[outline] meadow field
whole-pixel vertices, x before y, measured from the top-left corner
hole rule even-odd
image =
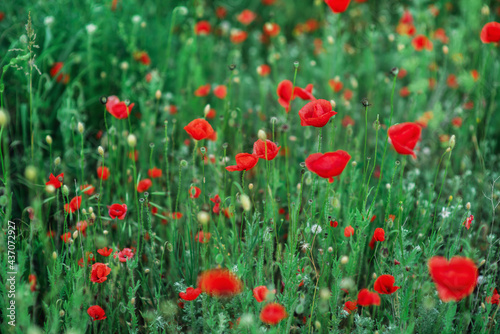
[[[500,333],[499,252],[500,220],[500,48],[500,1],[426,0],[4,0],[0,1],[0,275],[0,333],[399,333]]]

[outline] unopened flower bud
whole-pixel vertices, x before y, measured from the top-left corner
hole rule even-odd
[[[29,181],[34,182],[35,180],[37,175],[37,171],[35,167],[33,166],[27,166],[25,170],[25,176]]]
[[[161,97],[161,95],[162,95],[160,90],[157,90],[155,93],[155,97],[158,101]]]
[[[46,141],[48,145],[52,145],[53,140],[51,136],[49,135],[46,136]]]
[[[466,207],[467,210],[470,210],[471,206],[471,203],[469,202],[467,202]]]
[[[65,315],[65,311],[64,310],[60,310],[59,314],[61,318],[62,317]]]
[[[81,134],[83,134],[84,130],[84,126],[82,122],[78,122],[77,129],[78,127],[78,132]]]
[[[106,235],[108,234],[108,231],[107,230],[103,230],[103,234]]]
[[[267,139],[267,136],[265,131],[261,129],[261,130],[258,131],[258,138],[264,141]]]
[[[200,223],[204,225],[208,223],[210,219],[210,215],[205,211],[201,211],[197,214],[197,218],[199,222]]]
[[[105,156],[104,155],[104,150],[102,146],[99,146],[98,148],[98,152],[101,157]]]
[[[128,145],[133,148],[134,147],[135,147],[137,143],[137,139],[135,135],[133,134],[129,134],[127,138]]]
[[[450,148],[453,149],[456,143],[456,139],[455,135],[452,135],[450,139],[449,144]]]
[[[348,256],[342,256],[341,259],[341,264],[345,264],[344,265],[348,263],[349,259]]]
[[[56,157],[54,160],[54,162],[55,166],[56,166],[60,165],[61,161],[61,158],[60,157]]]
[[[331,101],[330,99],[330,103],[333,109],[334,108],[336,107],[336,102],[332,99]]]
[[[77,230],[75,231],[74,231],[73,235],[73,239],[77,239],[78,235],[78,230]]]
[[[205,117],[209,114],[210,110],[210,104],[207,104],[204,108],[204,115]]]
[[[6,113],[4,109],[0,108],[0,126],[8,125],[7,124],[9,120],[9,117],[7,113]]]
[[[52,253],[52,257],[54,260],[57,259],[58,256],[56,252],[55,251]]]
[[[252,190],[254,187],[253,183],[250,183],[248,186],[249,190]]]

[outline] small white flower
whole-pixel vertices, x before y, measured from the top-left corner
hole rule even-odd
[[[450,211],[449,212],[447,208],[443,207],[441,213],[439,214],[442,218],[446,218],[450,216],[451,212]]]
[[[310,245],[307,243],[303,243],[301,247],[303,251],[305,251],[310,248]]]
[[[88,24],[87,26],[86,24],[86,29],[88,34],[90,35],[95,34],[93,33],[97,30],[97,26],[93,24]]]
[[[317,234],[321,233],[322,229],[321,226],[320,226],[316,224],[312,226],[311,231],[312,233]]]

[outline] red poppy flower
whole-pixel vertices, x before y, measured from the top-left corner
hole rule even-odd
[[[56,81],[58,82],[62,82],[61,81],[65,84],[67,84],[69,81],[69,75],[62,72],[62,67],[63,69],[64,63],[62,62],[55,62],[49,72],[51,77],[56,77]]]
[[[495,43],[500,42],[500,23],[496,22],[490,22],[486,24],[485,24],[482,29],[480,34],[480,38],[483,44],[484,43]]]
[[[407,70],[403,69],[405,68],[400,68],[397,76],[398,79],[404,79],[402,78],[406,77],[407,73],[408,73]]]
[[[257,302],[261,303],[261,302],[265,301],[267,296],[270,291],[267,287],[268,286],[261,285],[263,286],[259,286],[253,289],[253,295]],[[274,290],[274,293],[276,293],[276,290]]]
[[[242,43],[247,39],[248,35],[248,33],[244,31],[237,29],[232,29],[230,33],[230,41],[234,44],[238,44]]]
[[[388,131],[388,135],[394,148],[399,154],[406,155],[412,155],[415,159],[416,156],[413,150],[420,139],[421,135],[421,127],[415,123],[408,122],[391,126]]]
[[[332,110],[332,106],[330,102],[326,100],[320,99],[319,100],[315,100],[308,103],[299,111],[299,116],[301,120],[301,126],[307,126],[322,127],[327,124],[331,117],[337,114],[336,112]]]
[[[211,198],[210,197],[210,201],[214,202],[213,213],[218,214],[220,213],[220,206],[221,200],[219,195],[218,194]]]
[[[31,292],[37,291],[36,290],[36,281],[37,283],[36,275],[32,274],[30,274],[28,278],[28,282],[30,283],[30,288]]]
[[[169,107],[168,105],[168,110],[170,115],[174,115],[177,114],[178,110],[178,107],[175,105],[170,105]]]
[[[108,207],[109,212],[108,212],[110,217],[113,219],[118,218],[116,219],[122,220],[125,218],[127,211],[127,205],[125,204],[121,204],[115,203]]]
[[[373,235],[371,240],[369,244],[370,249],[374,249],[375,242],[381,242],[385,240],[385,231],[381,228],[376,228]]]
[[[240,279],[234,274],[230,271],[226,269],[213,269],[202,272],[198,278],[197,286],[204,292],[211,296],[220,297],[229,297],[241,293],[242,289],[242,283]]]
[[[205,115],[206,119],[214,119],[216,116],[216,110],[212,108],[210,108],[208,112]],[[211,140],[211,138],[207,138],[210,140]],[[214,134],[216,134],[215,132],[214,130]]]
[[[95,187],[94,187],[91,185],[87,184],[85,185],[80,186],[80,190],[85,192],[84,193],[87,195],[90,196],[95,192]]]
[[[162,176],[162,170],[158,168],[154,167],[153,168],[148,170],[148,176],[152,178],[158,178]]]
[[[188,287],[186,290],[186,292],[181,292],[179,293],[179,297],[184,300],[189,301],[195,300],[201,293],[201,289],[199,288]]]
[[[457,302],[466,297],[472,293],[477,283],[478,273],[478,269],[472,260],[467,258],[457,256],[453,257],[448,263],[447,258],[436,256],[429,259],[428,266],[431,277],[435,284],[440,299],[445,302],[453,301]]]
[[[399,92],[400,96],[404,98],[409,96],[411,93],[408,87],[406,86],[404,87],[402,87]]]
[[[418,35],[413,38],[412,43],[413,46],[416,51],[421,51],[425,49],[429,51],[431,51],[433,48],[433,44],[426,36],[422,35]]]
[[[380,294],[391,294],[397,291],[400,287],[394,286],[395,280],[395,278],[391,275],[382,275],[377,278],[377,279],[374,284],[374,290],[378,292]]]
[[[190,198],[194,199],[199,197],[201,193],[201,189],[195,186],[191,186],[189,190],[189,194]]]
[[[460,128],[462,125],[463,121],[461,117],[454,117],[451,122],[452,126],[456,128]]]
[[[47,182],[46,183],[47,186],[50,185],[57,189],[61,187],[63,183],[62,184],[64,177],[64,173],[58,174],[60,175],[55,176],[51,173],[49,177],[49,181]]]
[[[183,214],[179,212],[175,212],[171,214],[172,218],[173,219],[177,219],[175,220],[182,218],[183,216]]]
[[[102,283],[107,280],[107,275],[109,275],[111,271],[111,268],[106,265],[102,263],[96,263],[92,265],[91,280],[94,283]]]
[[[87,221],[81,221],[77,222],[77,223],[75,227],[77,231],[78,230],[85,238],[86,236],[86,231],[87,225],[88,227]]]
[[[132,258],[134,255],[133,250],[129,248],[124,248],[118,253],[118,257],[120,262],[125,262]]]
[[[93,319],[93,321],[106,319],[105,311],[99,306],[95,305],[88,308],[87,312],[89,316]]]
[[[210,92],[211,87],[210,84],[208,84],[200,86],[195,90],[194,95],[198,97],[202,97],[207,96]]]
[[[450,74],[447,78],[447,85],[451,88],[455,89],[459,87],[459,85],[456,76],[454,74]]]
[[[342,173],[351,157],[348,153],[342,150],[338,150],[334,152],[328,152],[324,154],[321,153],[317,153],[309,155],[305,162],[307,168],[311,171],[315,173],[319,176],[323,178],[328,178],[329,182],[333,182],[333,178],[338,176]]]
[[[108,168],[106,167],[98,167],[97,170],[97,175],[99,179],[106,180],[109,178],[110,173]]]
[[[128,105],[124,102],[119,100],[120,99],[116,96],[111,96],[107,98],[106,106],[106,110],[117,119],[127,119],[130,114],[134,106],[134,103],[131,104],[127,106]]]
[[[220,6],[216,8],[216,16],[220,19],[224,19],[226,17],[227,13],[227,11],[225,7],[221,6]]]
[[[257,67],[257,73],[261,76],[263,77],[269,75],[271,71],[271,69],[269,65],[264,64]]]
[[[144,179],[140,181],[139,180],[137,187],[137,191],[141,193],[147,191],[152,185],[152,181],[149,179]]]
[[[280,27],[278,24],[274,23],[269,23],[269,22],[264,24],[263,29],[264,34],[265,34],[270,37],[274,37],[278,35],[280,31]]]
[[[336,221],[330,221],[330,225],[331,227],[336,228],[338,226],[338,222]]]
[[[285,307],[277,303],[270,303],[266,305],[265,305],[261,311],[260,316],[260,320],[264,323],[271,325],[276,325],[288,316]]]
[[[227,87],[224,85],[218,85],[214,90],[213,92],[216,97],[220,99],[224,99],[226,97],[227,93]]]
[[[371,292],[367,289],[362,289],[358,294],[357,300],[357,304],[361,306],[381,305],[380,304],[380,297],[377,293],[373,292]]]
[[[332,90],[337,93],[341,91],[343,87],[343,83],[337,78],[334,78],[329,80],[329,84]]]
[[[151,64],[151,60],[147,52],[143,51],[136,51],[135,53],[134,51],[133,57],[135,60],[143,64],[144,65],[148,66]]]
[[[285,108],[286,112],[289,112],[290,107],[290,103],[292,96],[293,83],[289,80],[283,80],[278,84],[277,93],[278,97],[278,101],[281,106]]]
[[[98,254],[103,255],[101,256],[107,257],[112,254],[113,249],[111,248],[103,247],[105,248],[99,249],[97,250]]]
[[[236,161],[236,165],[231,166],[227,166],[226,169],[227,170],[231,172],[236,171],[241,171],[245,170],[246,171],[251,169],[257,164],[258,160],[258,158],[252,154],[246,153],[240,153],[235,156]]]
[[[198,35],[208,35],[211,31],[211,24],[207,21],[200,21],[195,24],[195,34]]]
[[[71,238],[71,232],[68,232],[61,235],[61,240],[63,240],[63,242],[68,243]]]
[[[342,309],[350,314],[353,313],[351,312],[357,310],[357,305],[356,301],[347,301],[344,306],[345,307]]]
[[[486,297],[486,303],[499,305],[500,303],[500,295],[498,293],[496,288],[495,288],[491,297]]]
[[[341,13],[347,10],[348,7],[350,3],[350,0],[324,0],[325,2],[330,8],[334,13]]]
[[[76,196],[71,200],[69,204],[65,204],[64,207],[65,211],[68,213],[73,213],[79,209],[81,205],[82,197],[80,196]]]
[[[198,140],[202,140],[207,138],[211,136],[214,132],[213,128],[212,127],[205,119],[200,118],[192,120],[188,125],[184,127],[184,129],[193,139]]]
[[[248,25],[252,23],[255,19],[257,16],[255,13],[248,9],[246,9],[241,12],[241,13],[237,15],[237,19],[240,23],[244,25]]]
[[[351,225],[347,226],[344,230],[344,235],[345,237],[349,237],[353,236],[354,232],[354,228]]]
[[[463,223],[463,225],[465,225],[467,229],[468,230],[469,230],[472,222],[474,220],[474,216],[472,215],[470,215],[470,216],[466,218],[466,219]]]
[[[253,155],[258,158],[267,160],[269,161],[274,159],[277,155],[281,147],[281,146],[278,147],[275,143],[269,140],[264,141],[259,139],[254,143],[253,148]]]
[[[439,28],[435,30],[433,36],[434,38],[440,40],[443,44],[447,44],[449,41],[449,39],[447,35],[446,34],[445,30],[443,28]]]
[[[211,237],[211,233],[207,232],[200,231],[196,234],[195,239],[196,241],[200,243],[205,243],[209,242],[209,241]]]
[[[472,70],[470,71],[471,75],[473,78],[474,82],[477,82],[479,78],[479,73],[478,71],[474,69],[475,70]]]
[[[266,5],[267,6],[272,5],[277,1],[275,0],[261,0],[262,4]]]

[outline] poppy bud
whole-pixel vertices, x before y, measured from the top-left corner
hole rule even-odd
[[[59,313],[59,316],[62,317],[65,315],[65,311],[63,310],[62,309]]]
[[[267,140],[267,136],[265,131],[261,129],[261,130],[258,131],[258,138],[264,141]]]
[[[357,166],[357,162],[355,161],[352,162],[352,167],[356,167]]]
[[[9,118],[8,114],[3,110],[5,109],[0,108],[0,126],[3,126],[8,124]]]
[[[333,109],[334,108],[336,107],[336,102],[332,99],[331,101],[330,99],[330,103]]]
[[[98,152],[101,157],[105,156],[104,155],[104,150],[102,146],[99,146],[98,148]]]
[[[395,76],[397,76],[399,73],[399,69],[397,67],[393,67],[395,68],[392,68],[391,73]]]
[[[186,167],[188,164],[186,160],[181,160],[180,165],[182,167]]]
[[[132,305],[134,305],[136,300],[135,298],[132,298],[130,301]]]
[[[160,90],[157,90],[155,93],[155,97],[158,101],[159,100],[161,99],[161,95],[162,95]]]
[[[137,139],[135,135],[131,134],[129,134],[127,138],[128,145],[133,148],[134,147],[135,147],[137,143]]]
[[[331,36],[327,36],[327,40],[330,45],[333,45],[334,43],[334,38]]]
[[[248,186],[249,190],[252,190],[254,187],[253,183],[250,183]]]
[[[348,263],[349,259],[348,256],[342,256],[341,259],[341,264],[345,264],[344,265]]]
[[[123,71],[127,71],[129,67],[129,66],[128,62],[124,61],[125,62],[120,63],[120,67]]]
[[[206,212],[204,211],[200,211],[197,216],[198,221],[202,224],[204,224],[204,225],[208,223],[210,219],[210,215]]]
[[[51,136],[49,135],[46,136],[46,141],[48,145],[52,145],[52,143],[53,141]]]
[[[447,45],[444,45],[442,48],[443,54],[447,55],[449,53],[449,49]]]
[[[470,202],[467,202],[466,207],[467,210],[470,210],[471,206]]]
[[[54,162],[55,166],[56,166],[60,165],[61,161],[60,157],[56,157],[54,160]]]
[[[108,234],[108,231],[107,230],[103,230],[103,234],[106,235]]]
[[[25,177],[30,181],[34,182],[36,178],[37,174],[37,171],[35,167],[33,166],[27,166],[25,170]]]
[[[56,259],[58,255],[57,254],[55,251],[52,253],[52,258],[55,259]]]
[[[78,122],[77,129],[78,127],[78,132],[81,134],[83,134],[84,130],[84,126],[82,122]]]
[[[333,247],[329,247],[328,250],[329,253],[332,253],[333,251]]]
[[[481,11],[482,15],[487,16],[491,15],[490,14],[490,10],[488,6],[489,5],[484,5],[481,9]]]
[[[452,135],[450,139],[449,144],[450,148],[453,149],[455,145],[456,142],[455,135]]]
[[[240,197],[240,201],[242,206],[245,211],[249,211],[251,207],[251,202],[249,197],[245,194],[244,194]]]
[[[78,230],[77,230],[75,231],[74,231],[73,235],[73,239],[76,239],[78,236]]]

